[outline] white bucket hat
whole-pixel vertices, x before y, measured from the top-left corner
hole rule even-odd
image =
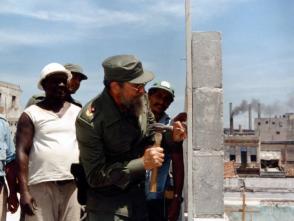
[[[41,83],[44,79],[50,75],[56,74],[59,73],[64,73],[67,77],[68,80],[70,80],[72,76],[70,72],[62,65],[58,63],[49,63],[42,69],[39,82],[38,83],[38,87],[40,90],[44,90],[42,85]]]

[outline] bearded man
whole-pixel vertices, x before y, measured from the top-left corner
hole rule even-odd
[[[80,151],[80,161],[85,171],[86,177],[89,187],[87,191],[87,208],[89,221],[104,220],[104,221],[119,220],[146,221],[148,217],[146,206],[144,189],[145,171],[161,166],[164,158],[163,148],[153,146],[153,135],[148,128],[154,121],[153,115],[149,109],[146,93],[144,88],[146,83],[152,80],[155,76],[150,72],[143,70],[142,64],[134,55],[118,55],[106,59],[102,64],[104,71],[104,83],[105,87],[102,93],[87,103],[78,116],[76,123],[77,138]],[[175,122],[174,127],[173,138],[176,140],[183,139],[184,135],[182,131],[180,122]]]

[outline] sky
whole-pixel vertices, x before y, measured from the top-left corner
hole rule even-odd
[[[167,80],[172,84],[176,92],[176,99],[167,112],[172,116],[184,110],[186,68],[185,35],[185,2],[180,0],[73,0],[69,1],[45,0],[28,0],[24,1],[8,0],[1,0],[0,15],[0,81],[10,82],[19,85],[23,91],[21,99],[23,107],[31,95],[41,93],[37,88],[37,83],[42,67],[51,62],[80,64],[90,79],[83,81],[80,90],[73,96],[84,104],[103,90],[103,70],[101,64],[106,57],[119,54],[134,54],[142,61],[144,69],[154,72],[156,77],[152,83],[162,80]],[[191,0],[191,18],[192,31],[216,31],[222,33],[222,56],[224,100],[224,126],[228,126],[228,110],[229,102],[233,102],[233,107],[237,107],[241,104],[261,102],[264,111],[263,116],[269,116],[280,115],[286,112],[294,112],[294,22],[294,0]],[[235,118],[235,125],[242,124],[244,128],[248,127],[247,113],[242,111]]]

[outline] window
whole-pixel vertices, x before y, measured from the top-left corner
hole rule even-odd
[[[258,126],[262,125],[260,124],[262,123],[258,122]]]
[[[230,161],[235,161],[236,159],[236,155],[230,154]]]
[[[280,133],[280,131],[276,131],[276,134],[279,135]]]
[[[272,124],[275,125],[275,122],[273,120]]]
[[[256,162],[257,158],[256,155],[251,155],[251,162]]]
[[[268,121],[265,121],[265,124],[268,124]]]
[[[12,101],[11,106],[14,107],[15,107],[16,103],[16,96],[13,95],[12,97]]]

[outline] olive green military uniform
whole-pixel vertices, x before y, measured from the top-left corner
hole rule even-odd
[[[140,221],[147,220],[147,216],[145,204],[144,186],[145,172],[142,159],[138,157],[143,155],[144,149],[149,145],[153,143],[151,133],[147,130],[147,126],[154,121],[152,113],[148,109],[148,105],[145,104],[143,113],[137,118],[129,114],[120,111],[106,89],[102,93],[87,104],[80,113],[76,121],[77,135],[80,151],[80,161],[84,168],[89,186],[87,197],[88,220],[136,220]],[[142,97],[146,100],[146,97]]]

